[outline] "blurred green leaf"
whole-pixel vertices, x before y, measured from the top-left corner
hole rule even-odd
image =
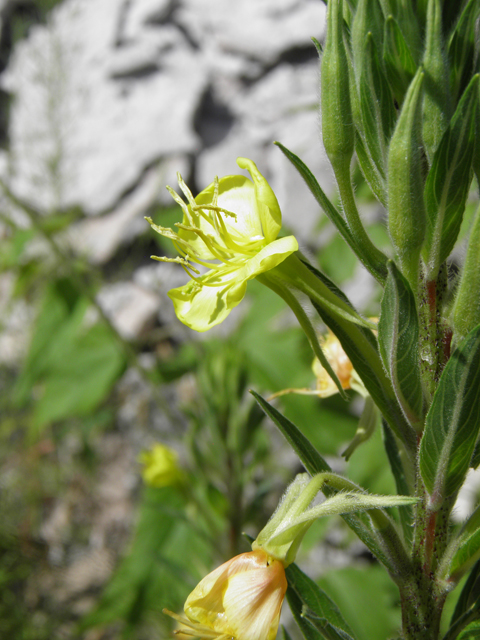
[[[162,608],[178,610],[191,590],[209,569],[212,555],[212,545],[195,530],[184,517],[185,501],[173,487],[160,489],[147,488],[144,493],[140,508],[139,518],[130,552],[120,563],[104,591],[96,608],[83,619],[80,625],[81,630],[104,625],[120,620],[130,627],[134,627],[154,611],[160,619]]]
[[[399,594],[397,588],[383,569],[376,564],[363,569],[349,568],[331,571],[321,577],[318,582],[321,587],[339,606],[347,622],[353,630],[359,640],[384,640],[396,632],[400,625],[400,612],[398,606]]]
[[[317,256],[319,264],[322,270],[336,282],[341,283],[353,277],[357,263],[355,255],[339,235],[335,234],[330,242],[319,251]]]

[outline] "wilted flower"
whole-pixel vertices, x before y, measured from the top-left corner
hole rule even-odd
[[[187,599],[184,606],[186,618],[165,610],[167,614],[174,618],[187,628],[178,630],[179,633],[205,639],[238,640],[274,640],[277,633],[281,609],[287,587],[284,567],[281,561],[269,556],[262,548],[236,556],[203,578]]]
[[[338,378],[343,389],[353,389],[366,398],[367,392],[362,382],[337,337],[330,330],[328,335],[320,340],[325,356]],[[316,384],[315,389],[305,388],[294,389],[294,388],[286,389],[276,393],[272,397],[277,397],[289,393],[294,393],[306,395],[315,395],[321,398],[326,398],[338,392],[337,386],[319,360],[315,358],[312,364],[312,369],[316,379]]]
[[[192,278],[188,284],[170,291],[169,296],[173,301],[177,317],[186,325],[197,331],[205,331],[222,322],[234,307],[240,303],[246,293],[247,281],[275,267],[298,249],[298,243],[293,236],[276,239],[281,227],[281,213],[275,194],[252,160],[238,157],[237,163],[240,167],[249,171],[253,181],[242,175],[230,175],[216,180],[195,198],[178,173],[179,186],[187,199],[188,204],[174,191],[168,187],[170,193],[183,210],[183,222],[177,224],[178,232],[154,224],[151,219],[146,218],[157,232],[172,240],[180,256],[172,259],[152,256],[156,260],[180,263]],[[208,270],[202,274],[193,264]]]
[[[142,452],[139,457],[139,461],[144,465],[142,472],[142,476],[145,483],[150,486],[159,488],[172,485],[178,482],[182,477],[182,473],[177,461],[178,457],[176,452],[168,447],[159,443],[155,443],[150,450]]]

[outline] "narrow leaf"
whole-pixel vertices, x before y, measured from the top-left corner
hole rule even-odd
[[[410,84],[416,72],[417,66],[414,60],[413,56],[396,20],[390,14],[385,23],[384,49],[383,56],[387,73],[387,79],[399,105],[401,105]]]
[[[472,178],[472,164],[475,140],[475,125],[478,112],[478,74],[471,81],[463,95],[451,122],[442,139],[433,159],[426,183],[424,192],[427,217],[427,229],[424,253],[429,279],[435,279],[440,266],[447,258],[455,244],[460,228]]]
[[[337,606],[318,585],[301,571],[296,565],[292,564],[286,570],[286,574],[288,583],[287,598],[295,618],[306,638],[325,638],[329,640],[353,640],[354,636],[349,626],[342,616]]]
[[[285,417],[258,394],[251,389],[252,394],[265,412],[277,426],[299,457],[308,472],[313,476],[319,473],[331,470],[328,464],[309,441],[292,422]],[[376,558],[395,574],[396,568],[383,549],[377,533],[369,516],[365,513],[349,514],[341,516]],[[327,497],[335,495],[335,491],[328,487],[324,487],[323,492]]]
[[[469,467],[480,427],[480,325],[462,341],[452,355],[443,371],[429,411],[426,418],[426,425],[420,448],[420,470],[427,489],[432,497],[432,506],[440,504],[443,498],[453,494],[462,484]]]
[[[392,432],[384,420],[382,420],[383,436],[385,448],[392,472],[395,480],[397,492],[400,494],[407,495],[411,492],[402,461],[399,450],[398,445]],[[412,507],[406,506],[399,511],[405,541],[409,544],[412,539],[413,529],[412,525],[413,521]]]
[[[450,79],[454,101],[462,94],[471,78],[478,69],[479,59],[478,53],[475,52],[475,39],[476,22],[480,12],[480,5],[477,0],[469,0],[462,13],[449,40],[448,47],[448,56],[451,61]]]
[[[343,238],[367,269],[372,272],[379,274],[380,278],[385,278],[385,266],[376,262],[375,258],[371,256],[369,252],[365,250],[364,245],[357,242],[344,219],[331,202],[321,188],[316,179],[308,168],[299,157],[290,151],[280,143],[275,143],[292,163],[298,171],[306,183],[308,187],[326,215],[339,231]]]
[[[419,330],[418,317],[414,296],[407,281],[402,275],[393,262],[389,262],[387,266],[389,272],[382,301],[378,337],[380,352],[385,366],[390,375],[397,398],[408,420],[415,427],[420,429],[423,425],[422,417],[423,401],[422,387],[419,364],[418,341]]]

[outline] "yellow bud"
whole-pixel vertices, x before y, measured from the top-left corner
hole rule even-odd
[[[178,465],[177,461],[178,457],[175,451],[164,445],[157,443],[152,446],[150,450],[142,452],[139,457],[139,462],[143,464],[142,476],[146,485],[159,488],[175,484],[181,480],[182,476],[182,472]]]

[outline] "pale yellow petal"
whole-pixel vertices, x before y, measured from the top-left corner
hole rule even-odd
[[[281,228],[281,211],[276,197],[268,182],[260,172],[255,164],[252,160],[239,157],[237,161],[238,166],[249,171],[254,183],[255,191],[255,195],[257,206],[257,210],[261,223],[264,237],[268,243],[274,241],[278,234]]]

